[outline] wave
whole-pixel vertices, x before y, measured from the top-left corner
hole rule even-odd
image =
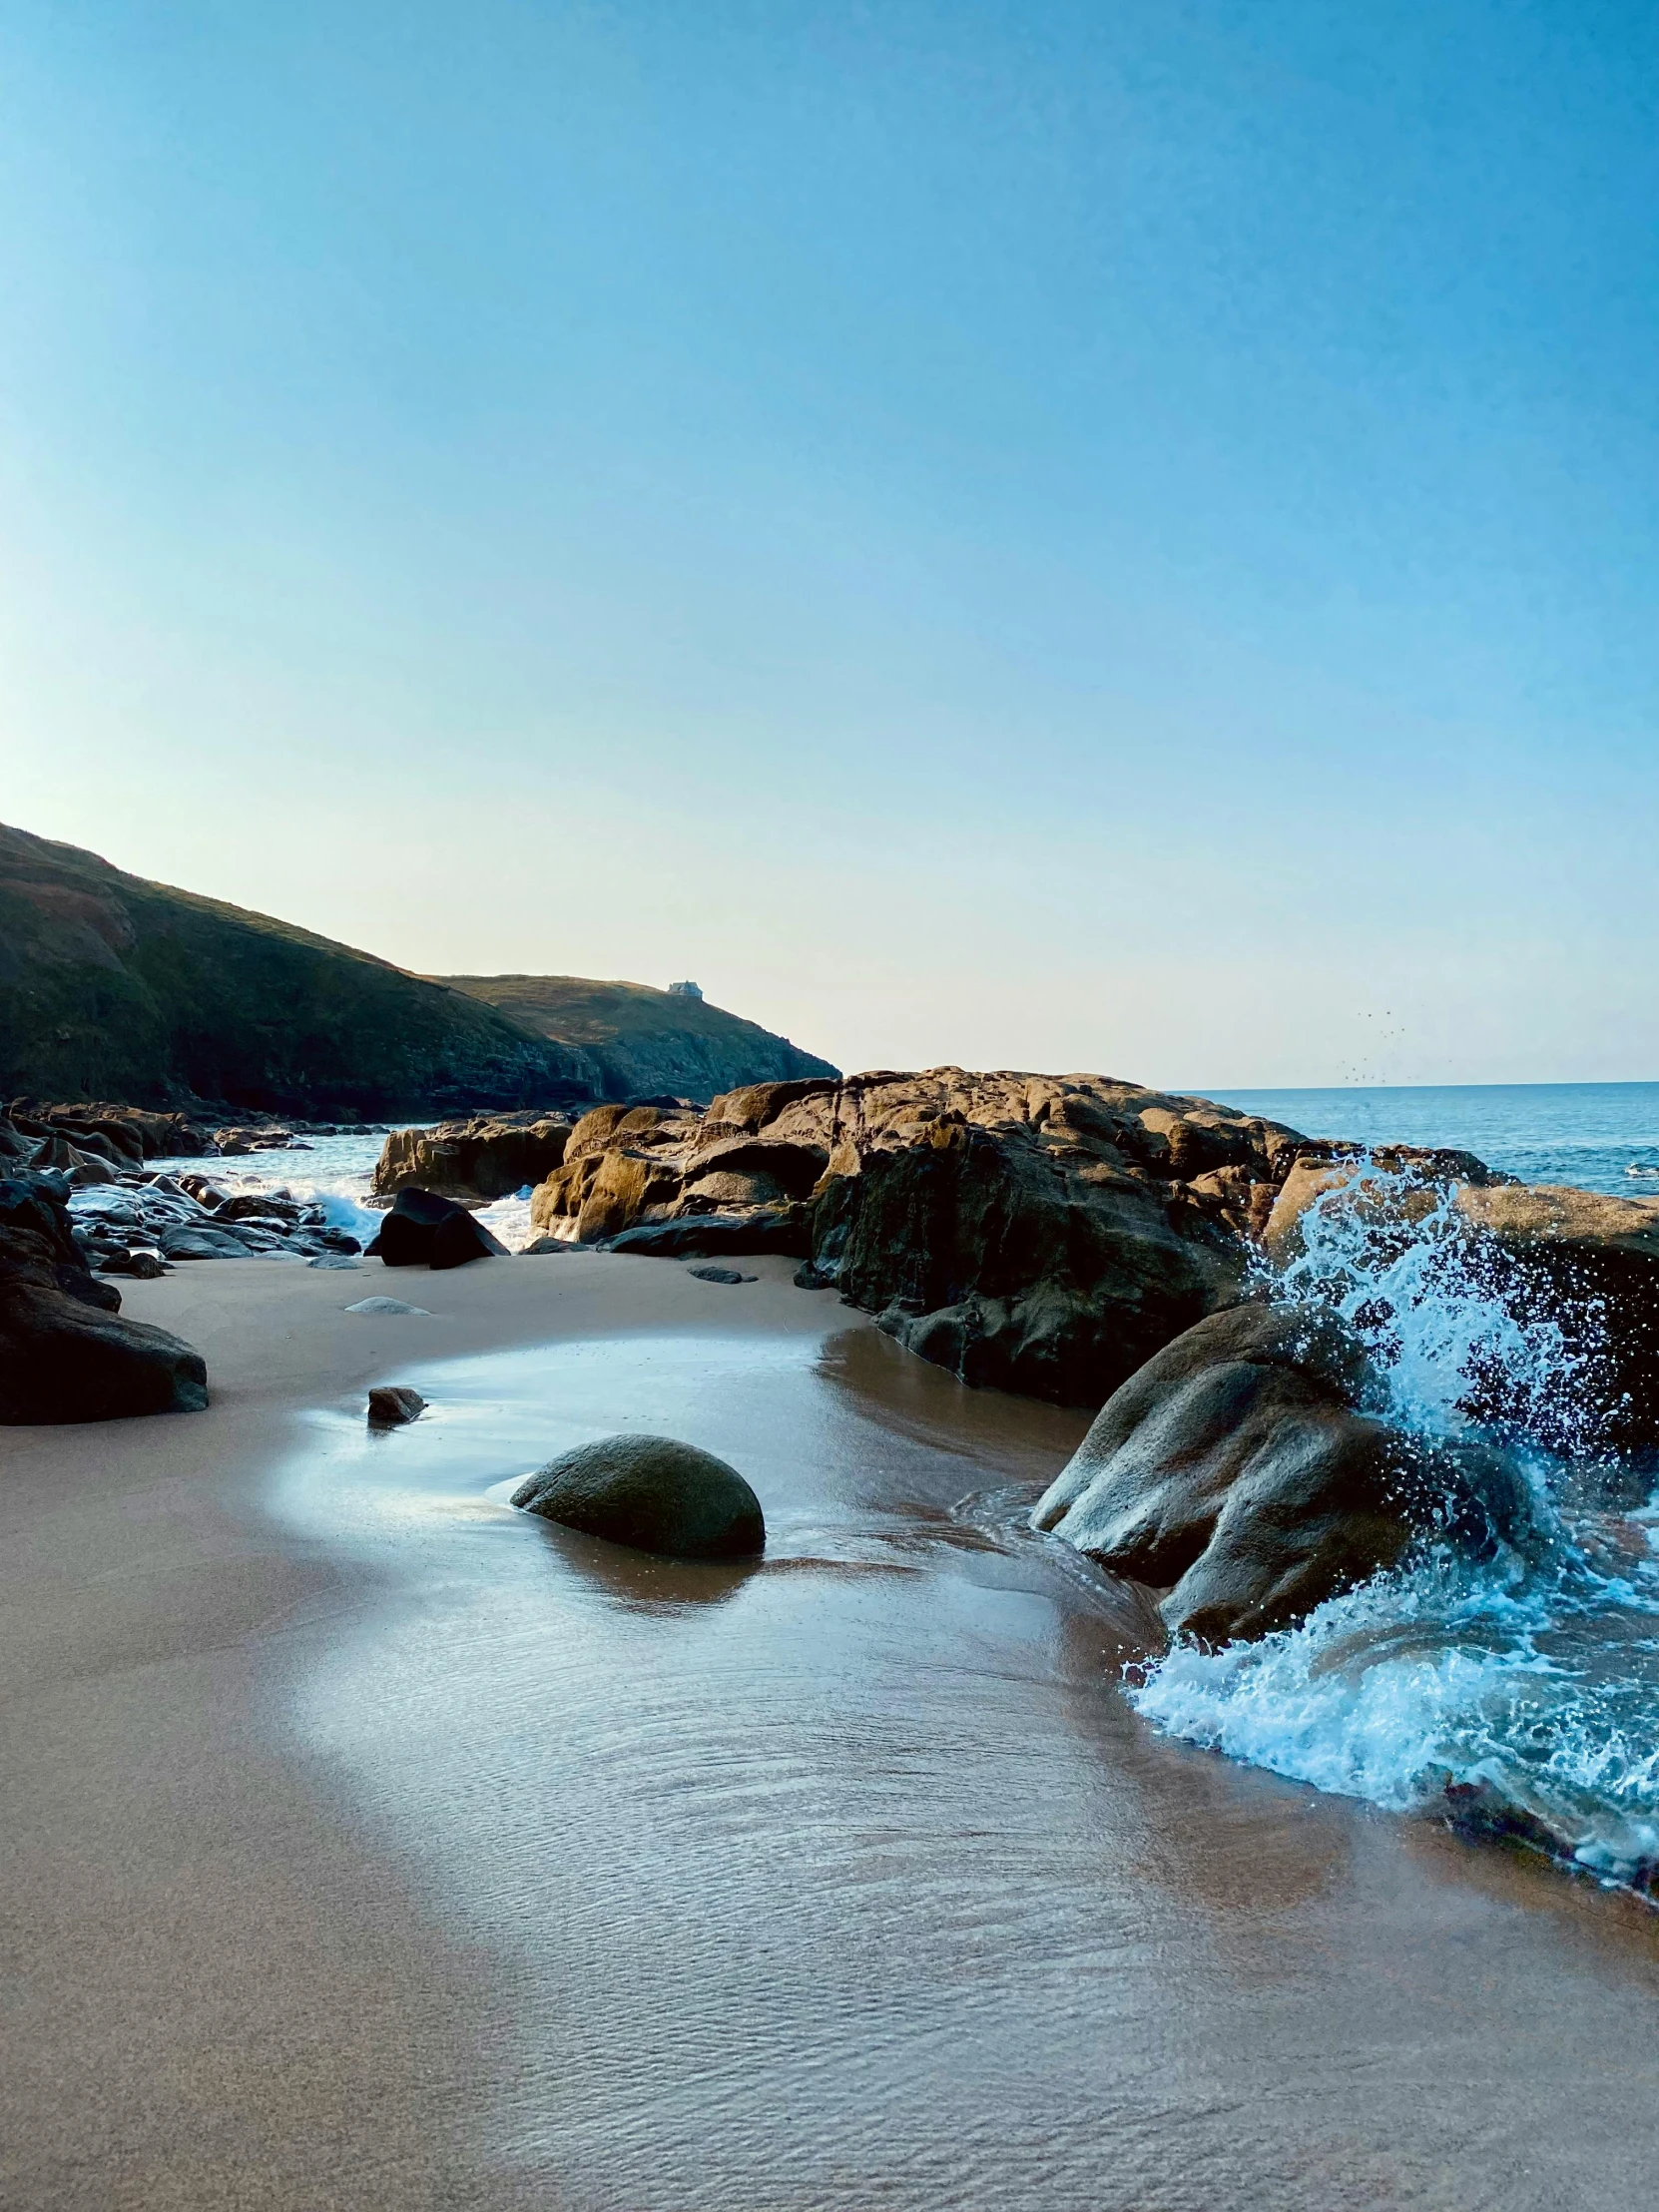
[[[1447,1191],[1369,1163],[1358,1184],[1324,1194],[1304,1218],[1302,1252],[1272,1278],[1275,1296],[1336,1307],[1370,1346],[1390,1420],[1427,1437],[1498,1433],[1534,1482],[1543,1545],[1527,1559],[1507,1551],[1479,1567],[1435,1549],[1320,1607],[1296,1628],[1213,1652],[1181,1643],[1128,1678],[1130,1702],[1163,1731],[1328,1791],[1517,1839],[1611,1885],[1659,1895],[1659,1563],[1650,1540],[1659,1512],[1654,1502],[1633,1513],[1596,1509],[1616,1470],[1600,1448],[1594,1309],[1562,1319],[1543,1309],[1522,1270],[1458,1216]]]

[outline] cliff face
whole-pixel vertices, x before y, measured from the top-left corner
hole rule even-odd
[[[127,874],[92,853],[0,826],[0,1093],[165,1103],[189,1094],[276,1112],[417,1113],[460,1104],[528,1105],[580,1099],[591,1090],[586,1063],[472,996],[414,976],[370,955],[268,917]]]
[[[757,1025],[697,997],[626,982],[597,982],[569,976],[454,976],[437,979],[499,1009],[519,1025],[581,1056],[596,1095],[613,1099],[668,1094],[706,1100],[721,1092],[756,1083],[836,1076],[833,1066]]]

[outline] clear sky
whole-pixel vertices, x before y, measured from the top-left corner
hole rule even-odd
[[[1090,1069],[1181,1085],[1659,1078],[1659,7],[1580,0],[9,0],[0,15],[0,816],[157,876],[284,915],[422,969],[680,977],[850,1067],[938,1062]]]

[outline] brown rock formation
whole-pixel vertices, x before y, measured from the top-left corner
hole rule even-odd
[[[913,1350],[969,1380],[1070,1402],[1096,1403],[1175,1334],[1240,1295],[1251,1253],[1248,1232],[1265,1215],[1302,1142],[1295,1133],[1216,1105],[1089,1076],[1059,1078],[941,1068],[919,1074],[875,1073],[837,1082],[812,1078],[749,1086],[714,1099],[709,1109],[597,1108],[572,1130],[560,1168],[535,1191],[533,1225],[593,1242],[626,1236],[625,1250],[700,1249],[688,1217],[716,1217],[720,1254],[743,1250],[742,1221],[753,1221],[757,1248],[798,1251]]]
[[[557,1117],[517,1116],[482,1116],[393,1132],[387,1137],[374,1172],[372,1190],[383,1197],[408,1187],[422,1188],[459,1201],[485,1203],[542,1182],[564,1161],[571,1124]]]
[[[1428,1446],[1364,1409],[1378,1394],[1363,1349],[1334,1317],[1299,1307],[1244,1305],[1208,1318],[1166,1347],[1107,1401],[1075,1455],[1039,1503],[1033,1520],[1114,1570],[1170,1590],[1159,1609],[1171,1629],[1212,1644],[1258,1636],[1299,1620],[1320,1603],[1396,1562],[1419,1536],[1449,1537],[1478,1555],[1529,1538],[1526,1485],[1504,1458],[1479,1446]]]

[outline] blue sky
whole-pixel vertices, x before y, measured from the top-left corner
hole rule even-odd
[[[1646,5],[1128,0],[1096,5],[387,4],[14,4],[0,15],[0,817],[431,969],[699,978],[709,994],[852,1066],[936,1062],[1097,1069],[1173,1084],[1659,1078],[1659,12]]]

